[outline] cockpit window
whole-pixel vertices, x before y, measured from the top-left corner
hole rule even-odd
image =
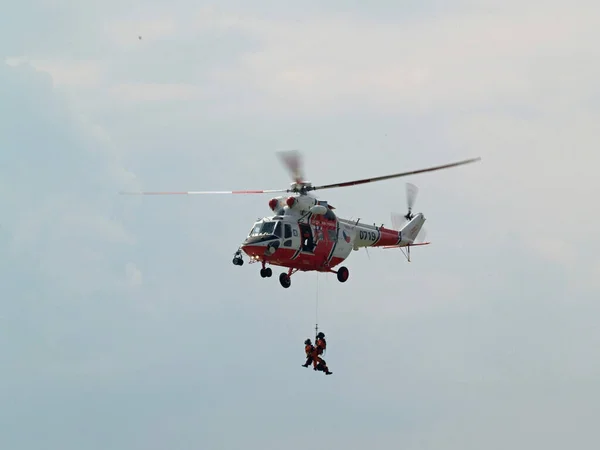
[[[261,230],[261,234],[273,234],[274,229],[277,222],[264,222],[262,227]]]
[[[259,222],[255,224],[249,235],[252,236],[254,236],[260,234],[260,230],[262,225],[262,222]]]
[[[281,233],[281,222],[266,221],[268,222],[260,222],[256,223],[250,234],[252,236],[268,234],[274,234],[280,237]]]

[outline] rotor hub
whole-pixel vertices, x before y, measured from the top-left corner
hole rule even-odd
[[[295,182],[290,184],[290,191],[293,192],[297,193],[304,194],[310,190],[311,190],[312,186],[313,185],[309,182]]]

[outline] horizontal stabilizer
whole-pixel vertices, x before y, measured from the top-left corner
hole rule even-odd
[[[407,246],[405,245],[393,245],[389,246],[384,246],[380,248],[385,249],[392,249],[392,248],[396,249],[401,248]],[[425,243],[410,244],[410,247],[418,246],[427,245],[431,244],[431,242],[423,242]]]

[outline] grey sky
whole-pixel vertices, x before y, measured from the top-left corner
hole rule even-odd
[[[368,8],[357,2],[307,2],[290,7],[280,2],[224,2],[211,6],[190,2],[105,2],[93,4],[41,0],[7,5],[0,21],[0,239],[0,337],[3,343],[0,364],[0,447],[10,449],[302,449],[476,449],[598,447],[594,419],[600,411],[598,303],[600,296],[600,241],[596,238],[598,181],[600,8],[596,2],[463,2],[372,2]],[[410,265],[398,251],[353,252],[346,264],[351,278],[343,285],[330,275],[296,274],[288,291],[275,278],[261,279],[256,265],[233,266],[230,258],[256,218],[269,214],[268,197],[118,197],[119,190],[276,189],[291,182],[274,152],[294,147],[304,152],[307,177],[315,183],[337,182],[481,155],[482,163],[443,172],[320,193],[345,217],[390,225],[390,213],[405,211],[404,181],[420,186],[416,209],[424,213],[430,246],[413,250]],[[328,337],[331,378],[303,368],[303,340],[313,334],[317,291],[319,324]]]

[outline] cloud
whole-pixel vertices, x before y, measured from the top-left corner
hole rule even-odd
[[[83,88],[96,87],[102,84],[104,77],[104,73],[106,64],[101,61],[89,60],[90,61],[81,60],[77,61],[63,60],[42,60],[36,59],[28,60],[25,58],[9,58],[6,62],[13,66],[25,62],[39,70],[51,74],[54,86],[68,86],[72,88]]]
[[[540,445],[546,448],[557,449],[572,445],[588,445],[595,440],[589,436],[594,426],[591,420],[594,408],[588,399],[590,389],[596,389],[593,383],[578,383],[577,387],[568,391],[559,385],[541,387],[533,383],[508,384],[483,382],[469,389],[456,385],[448,387],[456,406],[454,412],[440,420],[424,433],[416,434],[410,444],[406,448],[414,449],[455,448],[476,449],[484,446],[491,449],[501,449],[514,446],[535,446]]]
[[[24,36],[19,40],[12,34],[13,46],[0,53],[11,64],[25,62],[51,75],[55,86],[70,86],[70,95],[78,89],[72,100],[79,105],[100,104],[105,107],[113,101],[153,102],[189,100],[194,101],[199,93],[219,89],[214,78],[222,71],[236,66],[238,56],[257,46],[254,38],[225,23],[203,22],[206,9],[180,2],[166,6],[158,4],[132,5],[122,8],[115,3],[113,12],[108,12],[107,7],[83,11],[76,8],[64,12],[65,17],[75,16],[79,25],[89,27],[89,34],[74,41],[71,36],[78,31],[70,22],[50,36],[44,36],[45,28],[41,27],[33,34],[39,36],[41,43]],[[47,47],[48,43],[56,43],[51,52]],[[25,42],[28,51],[20,47]],[[63,51],[55,51],[62,47]]]
[[[139,103],[141,102],[164,101],[170,101],[185,100],[190,101],[204,96],[203,90],[198,86],[179,84],[138,84],[118,85],[111,88],[109,92],[119,101]]]
[[[140,37],[144,44],[169,37],[176,33],[177,29],[177,24],[174,18],[168,16],[165,11],[160,14],[153,17],[139,17],[123,19],[121,18],[110,21],[105,28],[105,33],[118,48],[130,50],[141,46]]]
[[[125,270],[126,270],[126,274],[127,280],[130,286],[135,287],[142,285],[143,278],[141,270],[133,263],[129,262],[131,263],[127,263]]]
[[[599,96],[595,83],[600,67],[593,62],[598,51],[593,45],[596,29],[592,18],[597,6],[591,4],[564,13],[559,4],[548,4],[542,16],[535,8],[491,7],[465,11],[465,5],[455,5],[454,10],[432,17],[428,8],[414,14],[399,27],[393,22],[382,21],[382,16],[355,14],[336,15],[325,11],[319,18],[303,16],[297,20],[281,12],[268,15],[226,7],[182,9],[181,5],[174,6],[167,14],[162,9],[132,10],[123,16],[106,17],[105,31],[114,45],[113,56],[74,64],[63,60],[31,61],[35,66],[50,72],[57,83],[97,84],[96,101],[107,107],[101,98],[144,103],[161,101],[202,102],[198,112],[209,109],[212,115],[232,114],[248,117],[258,113],[290,116],[344,113],[356,106],[365,112],[450,115],[450,132],[458,120],[468,119],[467,126],[472,130],[471,118],[479,114],[485,119],[490,113],[537,114],[572,106]],[[148,39],[139,41],[134,30],[148,28]]]
[[[574,10],[566,15],[560,8],[550,8],[541,16],[537,10],[529,10],[487,13],[482,11],[449,14],[436,18],[423,18],[399,26],[366,19],[357,15],[327,16],[306,21],[264,20],[252,16],[237,20],[236,26],[261,39],[263,49],[243,56],[241,70],[237,69],[238,81],[247,80],[267,98],[271,107],[287,110],[294,104],[293,113],[317,107],[322,112],[341,111],[353,105],[371,108],[384,108],[388,111],[410,111],[425,112],[440,108],[450,110],[459,102],[463,110],[494,101],[499,107],[536,101],[562,94],[554,89],[557,83],[578,88],[579,95],[583,95],[581,83],[590,87],[600,66],[590,64],[590,56],[598,53],[590,38],[595,32],[593,14],[585,10]]]
[[[7,252],[13,258],[29,260],[44,276],[68,290],[87,292],[111,285],[111,279],[116,280],[107,249],[112,246],[131,245],[135,240],[124,228],[123,223],[112,217],[112,206],[118,188],[123,185],[135,186],[135,177],[120,165],[118,155],[105,134],[72,111],[62,98],[53,91],[50,78],[27,65],[9,66],[3,64],[0,68],[0,88],[4,94],[0,112],[2,119],[0,142],[2,149],[1,190],[6,216],[3,225],[10,237]]]
[[[588,207],[596,191],[600,190],[600,181],[594,174],[594,167],[600,163],[600,159],[594,149],[597,122],[600,114],[592,109],[579,107],[562,111],[542,109],[528,117],[518,117],[510,112],[485,114],[463,114],[454,120],[448,138],[452,145],[462,147],[467,153],[478,152],[484,159],[479,170],[464,174],[470,184],[480,186],[477,190],[466,189],[465,193],[490,219],[483,228],[492,240],[494,235],[514,233],[515,239],[525,249],[536,252],[549,262],[559,262],[571,272],[579,271],[579,265],[591,264],[594,253],[600,251],[599,243],[589,237],[594,233],[594,223],[599,216]],[[498,214],[502,219],[494,221]]]

